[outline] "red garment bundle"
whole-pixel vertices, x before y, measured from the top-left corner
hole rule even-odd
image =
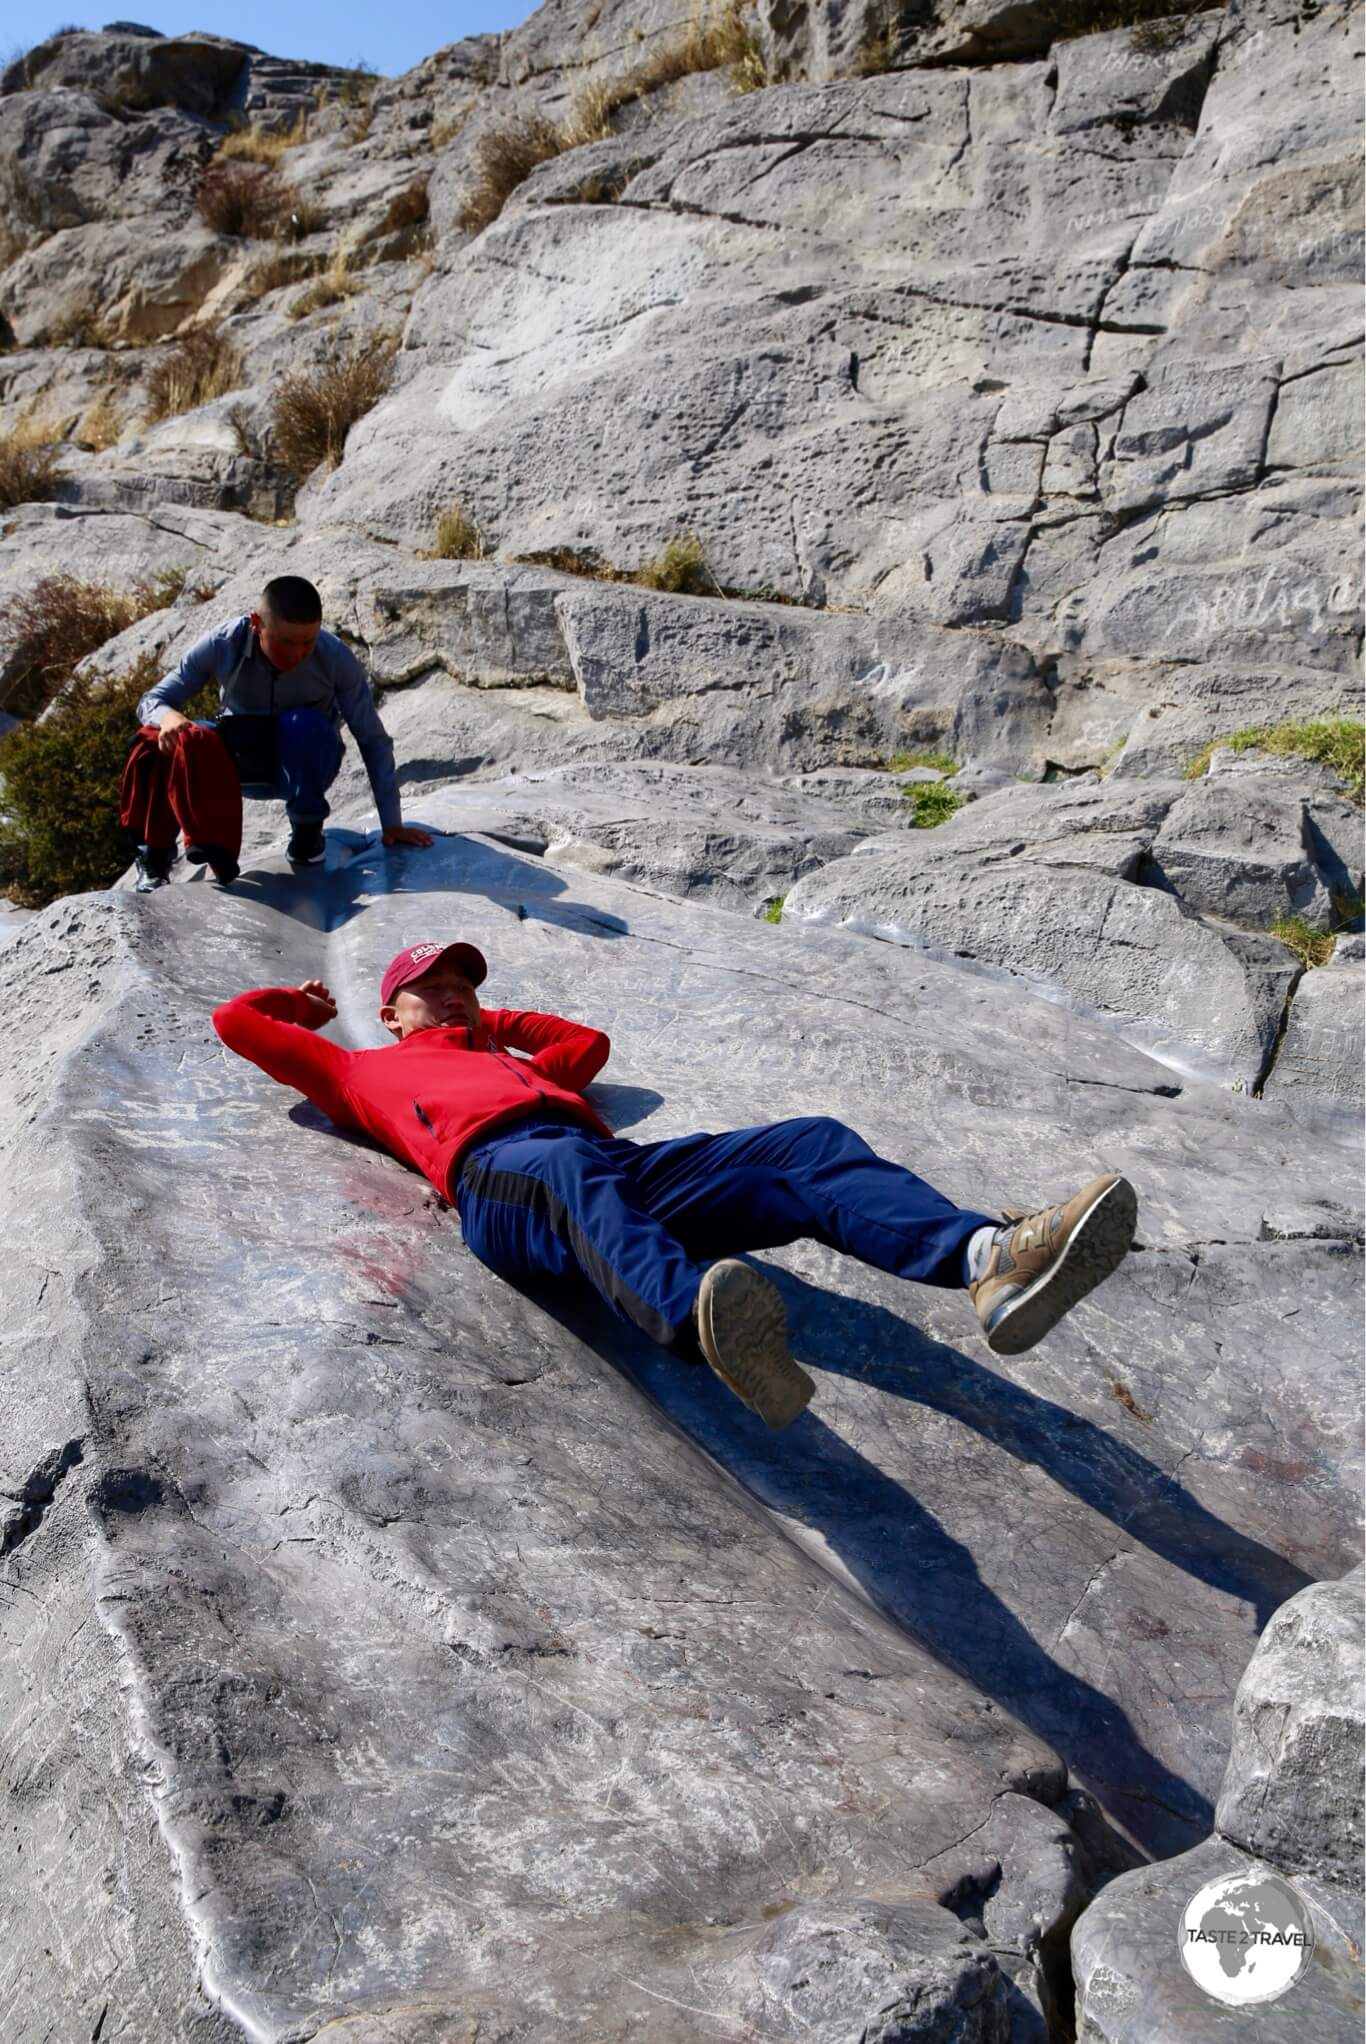
[[[240,782],[232,759],[216,730],[191,723],[183,728],[172,752],[161,752],[155,727],[140,727],[127,760],[121,786],[120,822],[146,846],[174,848],[178,829],[188,844],[211,845],[237,858],[241,847],[243,814]]]

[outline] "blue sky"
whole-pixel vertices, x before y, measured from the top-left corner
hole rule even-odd
[[[60,26],[100,27],[110,20],[126,19],[173,34],[199,29],[257,45],[273,54],[347,65],[363,60],[385,75],[397,75],[442,46],[471,34],[516,26],[536,9],[537,0],[406,0],[390,0],[386,6],[364,5],[354,0],[212,0],[190,0],[188,5],[162,6],[158,0],[104,0],[97,6],[83,6],[80,0],[9,0],[0,14],[0,61],[42,40]]]

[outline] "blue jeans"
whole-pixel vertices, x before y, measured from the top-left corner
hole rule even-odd
[[[999,1225],[1000,1216],[961,1209],[906,1168],[881,1158],[853,1131],[830,1117],[810,1117],[715,1135],[703,1133],[647,1145],[602,1135],[566,1120],[535,1120],[513,1126],[465,1153],[455,1192],[465,1243],[482,1262],[506,1277],[581,1275],[589,1281],[617,1315],[667,1346],[687,1324],[706,1261],[810,1238],[897,1276],[940,1287],[962,1287],[965,1243],[979,1227]]]
[[[291,824],[323,822],[331,811],[325,793],[337,776],[343,757],[343,743],[339,732],[328,717],[309,708],[294,708],[282,712],[276,721],[279,773],[274,783],[242,782],[242,793],[249,798],[283,800]],[[230,718],[213,725],[222,733]]]

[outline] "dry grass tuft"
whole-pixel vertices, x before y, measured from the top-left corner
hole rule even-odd
[[[612,136],[614,116],[623,108],[689,75],[729,68],[733,89],[740,93],[758,89],[769,83],[761,51],[737,0],[705,18],[695,18],[681,36],[661,46],[623,76],[589,85],[579,96],[566,120],[558,125],[533,115],[489,131],[481,143],[474,180],[458,216],[461,228],[476,234],[498,217],[511,194],[539,164],[565,152]]]
[[[346,351],[336,351],[317,366],[283,378],[275,393],[272,409],[272,433],[276,459],[285,472],[301,483],[322,463],[334,468],[341,461],[347,433],[374,405],[388,388],[398,343],[392,336],[357,341]]]
[[[75,438],[78,444],[94,452],[103,452],[116,444],[123,432],[123,424],[113,400],[115,387],[106,385],[93,397],[76,429]]]
[[[428,557],[436,559],[463,559],[482,560],[488,557],[490,550],[481,528],[458,504],[442,513],[437,522],[434,543]]]
[[[215,324],[192,329],[155,363],[147,378],[144,421],[148,424],[189,411],[236,388],[242,377],[242,360],[236,348]]]
[[[272,132],[246,127],[228,135],[217,151],[215,161],[243,161],[275,167],[287,151],[299,147],[307,141],[307,114],[301,109],[291,129],[285,132]]]
[[[45,501],[53,496],[60,477],[59,444],[55,436],[33,422],[24,422],[0,436],[0,509],[10,509],[26,503]]]
[[[604,560],[593,550],[570,547],[557,547],[513,557],[519,561],[590,579],[629,584],[661,592],[700,595],[724,595],[706,565],[702,543],[696,534],[688,533],[669,541],[658,555],[634,570],[619,569]]]
[[[351,251],[343,246],[337,249],[330,263],[287,309],[290,321],[301,320],[315,311],[335,305],[365,290],[363,282],[351,273]]]

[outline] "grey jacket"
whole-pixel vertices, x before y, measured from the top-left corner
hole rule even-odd
[[[155,684],[138,702],[138,722],[159,727],[165,709],[178,709],[207,683],[219,683],[221,719],[236,715],[276,715],[290,708],[307,707],[326,715],[336,728],[344,721],[355,739],[367,769],[382,828],[397,826],[402,819],[392,742],[376,709],[368,677],[354,655],[335,635],[323,630],[311,655],[290,673],[278,673],[260,651],[248,615],[223,624],[197,642],[182,659],[177,669]]]

